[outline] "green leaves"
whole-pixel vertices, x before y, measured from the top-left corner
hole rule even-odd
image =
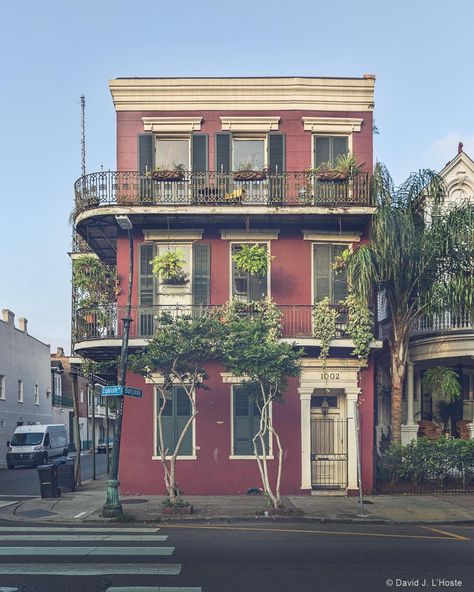
[[[323,372],[326,367],[326,360],[329,355],[329,344],[336,336],[336,323],[339,313],[337,309],[331,305],[328,296],[317,303],[316,304],[313,310],[313,336],[321,341],[319,358],[323,360]]]
[[[267,271],[270,261],[273,257],[270,256],[265,245],[253,244],[245,244],[247,243],[241,245],[240,249],[236,251],[232,257],[239,269],[252,274],[264,276]]]
[[[351,337],[354,342],[354,348],[350,355],[356,356],[366,364],[370,349],[370,345],[374,339],[374,330],[373,315],[368,307],[366,302],[357,297],[353,294],[349,294],[343,303],[347,308],[348,314],[348,319],[347,332]]]
[[[108,266],[95,256],[89,255],[82,255],[72,261],[72,283],[78,295],[78,308],[85,308],[93,307],[111,302],[115,302],[117,296],[120,292],[119,287],[119,277],[114,267]]]
[[[443,400],[448,402],[457,399],[461,396],[461,389],[458,373],[451,368],[444,366],[436,366],[436,367],[425,370],[422,377],[422,382],[424,389],[432,395],[433,399],[439,401]]]
[[[180,250],[168,250],[162,254],[154,257],[152,263],[153,274],[165,283],[168,282],[177,282],[184,283],[186,279],[184,272],[184,267],[185,261],[183,252]]]

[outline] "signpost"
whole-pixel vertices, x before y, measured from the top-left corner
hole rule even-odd
[[[124,386],[126,387],[116,385],[112,386],[104,386],[102,389],[102,396],[106,397],[111,396],[119,396],[123,395],[138,398],[142,398],[143,394],[142,390],[130,387]]]

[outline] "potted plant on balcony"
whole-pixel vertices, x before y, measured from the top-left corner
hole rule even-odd
[[[355,156],[351,153],[346,153],[348,154],[338,156],[334,161],[322,163],[319,167],[310,171],[314,172],[318,181],[328,181],[343,182],[361,173],[362,169],[365,164],[364,162],[360,163],[356,160]]]
[[[274,257],[270,256],[265,245],[253,244],[243,244],[240,249],[233,254],[232,258],[235,262],[238,269],[251,274],[264,276],[268,269],[269,263]]]
[[[161,165],[155,168],[155,170],[148,173],[147,174],[150,178],[156,181],[168,181],[173,182],[182,181],[185,175],[185,171],[184,164],[178,163],[173,163],[172,169],[165,165]]]
[[[234,172],[234,180],[242,182],[261,181],[266,180],[268,172],[266,169],[259,170],[255,170],[255,166],[251,160],[247,162],[242,162],[239,167],[237,171]]]
[[[165,253],[155,256],[152,261],[153,274],[165,285],[185,285],[188,281],[184,269],[185,260],[182,251],[178,250],[168,250]]]

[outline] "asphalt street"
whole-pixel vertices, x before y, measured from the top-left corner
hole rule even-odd
[[[36,467],[18,467],[12,470],[0,470],[0,502],[3,496],[27,495],[35,496],[39,496],[39,485]],[[81,455],[81,469],[82,481],[87,480],[92,478],[92,455],[88,454]],[[96,475],[97,477],[105,473],[106,469],[106,454],[96,454]]]
[[[115,524],[84,526],[16,523],[0,523],[0,590],[35,592],[172,592],[383,592],[416,588],[434,592],[454,589],[469,592],[474,591],[473,544],[474,528],[466,526],[425,526],[280,524],[261,526],[252,523],[231,525],[171,525],[155,526]]]

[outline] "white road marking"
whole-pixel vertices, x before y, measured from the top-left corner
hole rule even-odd
[[[50,564],[33,565],[29,564],[0,564],[0,575],[59,575],[76,576],[113,575],[175,575],[179,575],[181,570],[181,564],[144,564],[140,563],[132,565],[100,564],[92,564],[88,565],[71,563],[58,565]]]
[[[76,515],[72,517],[74,518],[78,518],[83,516],[88,513],[84,511],[79,513]]]
[[[18,588],[8,587],[0,587],[0,592],[14,592],[18,590]]]
[[[11,500],[9,501],[0,501],[0,508],[8,507],[8,506],[17,504],[21,500],[17,500],[11,501]]]
[[[44,527],[40,526],[36,527],[4,527],[0,526],[0,533],[5,532],[28,532],[35,531],[63,533],[83,532],[94,533],[104,533],[108,534],[113,533],[124,533],[135,534],[146,533],[150,534],[159,531],[159,528],[119,528],[85,527],[72,527],[68,528],[60,527]]]
[[[87,534],[79,533],[78,535],[66,534],[18,534],[12,534],[0,535],[0,542],[8,541],[44,541],[48,543],[56,541],[84,541],[103,542],[108,541],[131,542],[162,542],[168,540],[168,535],[134,535],[133,537],[121,534],[117,535],[113,534]]]
[[[159,587],[113,587],[107,588],[106,592],[202,592],[202,587],[165,587],[161,586]]]
[[[36,499],[40,499],[40,496],[35,495],[17,494],[2,494],[1,493],[0,498],[13,498],[11,497],[20,498],[25,498]]]
[[[134,555],[141,556],[170,556],[174,551],[175,547],[77,547],[56,547],[52,546],[38,547],[24,546],[26,547],[0,547],[0,556],[46,556],[44,555],[59,556],[69,555],[78,556],[97,556],[101,555],[114,556],[130,556]]]

